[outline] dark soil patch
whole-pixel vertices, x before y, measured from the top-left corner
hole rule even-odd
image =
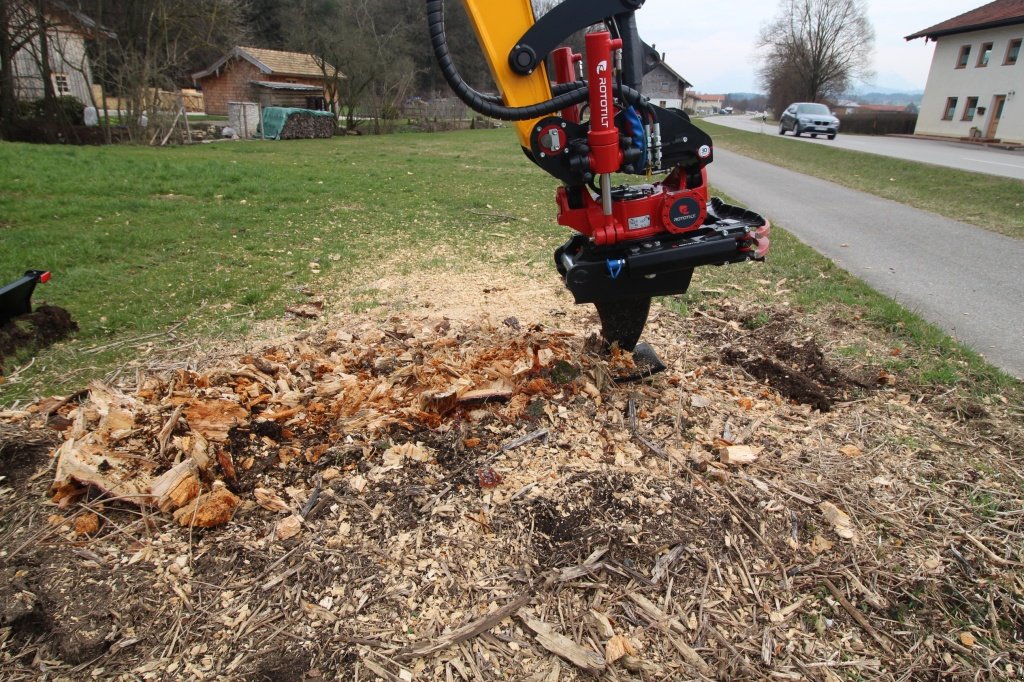
[[[35,312],[12,319],[0,328],[0,372],[3,372],[3,358],[11,357],[21,348],[41,349],[67,337],[73,332],[78,330],[78,326],[68,311],[60,307],[43,305],[37,308]]]
[[[828,360],[815,338],[793,338],[792,331],[801,327],[792,320],[789,312],[771,310],[765,321],[763,311],[759,316],[738,315],[729,325],[705,334],[724,340],[721,357],[725,362],[742,368],[752,376],[767,384],[783,396],[795,402],[808,405],[822,412],[828,412],[835,402],[848,399],[852,391],[869,386],[846,374]]]
[[[19,486],[26,482],[34,472],[48,460],[48,452],[58,441],[56,433],[51,431],[31,431],[10,426],[0,436],[0,476],[6,477],[11,484]]]

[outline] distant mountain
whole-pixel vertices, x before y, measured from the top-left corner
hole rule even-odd
[[[742,92],[731,92],[726,94],[726,97],[737,100],[744,99],[749,99],[762,98],[766,96],[766,95],[762,93]]]
[[[901,92],[891,91],[887,91],[883,89],[883,91],[865,92],[855,92],[844,95],[844,99],[849,99],[864,104],[895,105],[904,105],[911,104],[920,105],[924,91]]]

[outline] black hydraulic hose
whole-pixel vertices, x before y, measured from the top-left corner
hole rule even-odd
[[[587,101],[589,94],[585,81],[554,86],[555,96],[545,102],[521,107],[510,107],[503,105],[496,97],[478,92],[462,79],[450,56],[444,26],[444,0],[426,0],[427,19],[433,50],[444,77],[455,94],[470,108],[480,114],[500,120],[511,121],[528,120],[545,116]],[[631,103],[639,103],[644,99],[638,91],[626,87],[616,89],[620,97]]]
[[[495,102],[487,96],[475,90],[464,81],[458,72],[449,54],[444,25],[444,0],[426,0],[427,18],[433,50],[444,77],[455,94],[474,111],[492,118],[508,121],[527,120],[541,117],[584,102],[588,96],[586,89],[579,89],[560,95],[541,103],[522,107],[509,107]]]

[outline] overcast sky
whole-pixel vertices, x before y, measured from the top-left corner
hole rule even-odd
[[[666,62],[693,84],[695,90],[706,93],[761,92],[756,75],[758,63],[754,47],[760,26],[779,14],[779,6],[776,0],[648,0],[637,15],[640,36],[666,54]],[[923,90],[935,44],[923,40],[904,41],[904,37],[986,4],[986,0],[868,0],[869,16],[876,35],[874,69],[877,75],[873,84],[883,88]]]

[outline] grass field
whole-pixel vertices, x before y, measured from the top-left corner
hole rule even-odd
[[[1024,239],[1024,181],[935,166],[821,145],[794,144],[773,134],[757,134],[722,126],[706,120],[697,120],[698,125],[712,136],[716,146],[799,172],[809,174],[841,185],[949,217],[1018,239]]]
[[[291,142],[222,144],[166,149],[127,147],[86,148],[0,145],[0,279],[11,280],[28,268],[52,269],[55,280],[37,291],[36,300],[68,308],[81,327],[75,338],[33,359],[27,354],[7,362],[7,376],[21,367],[17,382],[0,383],[0,404],[84,386],[90,378],[106,376],[140,353],[138,340],[165,347],[184,338],[229,343],[247,334],[255,322],[282,317],[287,306],[307,300],[302,288],[311,288],[356,312],[380,304],[380,294],[367,286],[386,261],[396,271],[466,269],[479,260],[494,264],[546,260],[568,233],[554,224],[553,180],[525,161],[508,129]],[[726,284],[731,295],[759,297],[764,281],[788,281],[786,298],[811,310],[829,306],[847,306],[901,343],[929,349],[918,360],[892,359],[913,366],[923,382],[968,383],[981,392],[1016,385],[915,316],[871,290],[780,231],[775,232],[770,262],[747,269],[704,269],[695,280],[693,293],[675,302],[679,309],[711,304]],[[913,194],[947,197],[949,188],[932,185],[932,176],[922,172],[922,184]],[[829,155],[836,151],[808,145],[800,153]],[[909,173],[903,186],[916,184],[918,175]],[[171,328],[177,332],[173,340],[159,336]],[[723,134],[725,147],[739,143]]]

